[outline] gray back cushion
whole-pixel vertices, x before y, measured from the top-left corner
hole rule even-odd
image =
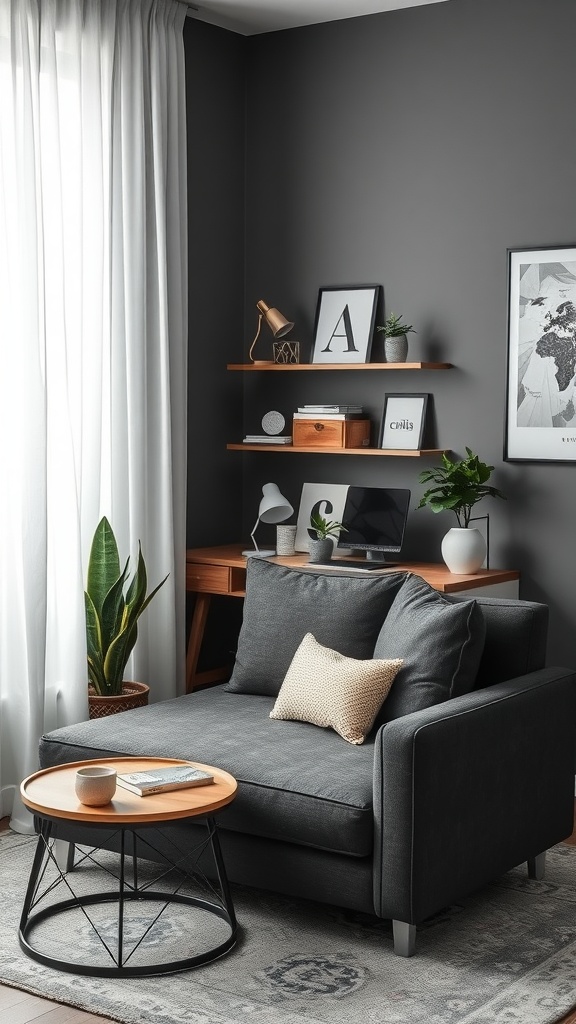
[[[374,658],[403,658],[404,662],[377,719],[378,725],[471,691],[474,687],[485,639],[485,624],[483,615],[474,599],[452,603],[418,576],[409,574],[402,584],[379,633],[374,652]]]
[[[292,659],[305,634],[311,632],[319,643],[349,657],[364,659],[371,658],[380,628],[405,577],[404,573],[357,577],[288,568],[259,558],[250,558],[247,565],[247,580],[243,619],[233,673],[225,688],[229,692],[277,696]]]
[[[483,615],[486,626],[486,640],[474,689],[505,681],[543,668],[546,663],[547,637],[549,614],[548,606],[541,603],[522,600],[482,597],[480,590],[476,602]],[[456,604],[466,600],[456,595],[446,595],[449,601]]]

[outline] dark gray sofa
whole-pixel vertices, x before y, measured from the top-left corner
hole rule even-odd
[[[413,952],[417,925],[431,915],[524,860],[532,876],[542,874],[545,850],[570,835],[573,823],[576,674],[569,668],[545,667],[547,608],[537,603],[481,598],[475,601],[442,598],[415,577],[391,572],[384,582],[282,569],[269,563],[249,567],[245,614],[232,682],[110,718],[76,724],[45,735],[40,744],[40,766],[118,755],[157,755],[217,764],[240,780],[238,798],[219,814],[220,838],[231,881],[342,906],[394,920],[394,951],[406,956]],[[266,692],[269,676],[282,678],[299,641],[308,629],[323,643],[353,657],[389,656],[382,644],[415,652],[405,680],[398,677],[378,719],[363,745],[351,745],[333,731],[302,722],[270,720],[275,694]],[[452,643],[441,622],[456,616],[468,633],[451,661],[447,691],[428,684]],[[440,617],[437,624],[426,618],[428,603]],[[61,838],[74,840],[73,831],[60,831]],[[197,825],[178,825],[193,835]]]

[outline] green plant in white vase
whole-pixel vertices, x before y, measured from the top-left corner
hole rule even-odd
[[[467,458],[455,461],[443,452],[441,465],[421,472],[419,479],[420,483],[432,484],[424,493],[417,508],[428,507],[435,513],[450,511],[456,515],[458,527],[449,531],[442,541],[442,554],[449,569],[456,574],[476,573],[481,566],[486,554],[486,543],[478,530],[469,528],[472,511],[476,504],[486,497],[506,498],[502,491],[488,483],[495,467],[482,462],[470,448],[466,447]]]

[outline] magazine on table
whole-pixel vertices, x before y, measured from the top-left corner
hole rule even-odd
[[[214,782],[214,775],[191,765],[177,765],[128,773],[118,774],[117,783],[124,788],[141,796],[210,784]]]

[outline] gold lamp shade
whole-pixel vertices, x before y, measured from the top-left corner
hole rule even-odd
[[[255,360],[253,357],[253,351],[259,336],[263,319],[265,319],[272,333],[275,338],[281,338],[288,334],[295,325],[286,319],[276,308],[270,306],[263,300],[259,300],[256,305],[259,312],[258,326],[256,334],[252,342],[249,352],[249,358],[252,362],[257,363],[272,362],[272,360]]]

